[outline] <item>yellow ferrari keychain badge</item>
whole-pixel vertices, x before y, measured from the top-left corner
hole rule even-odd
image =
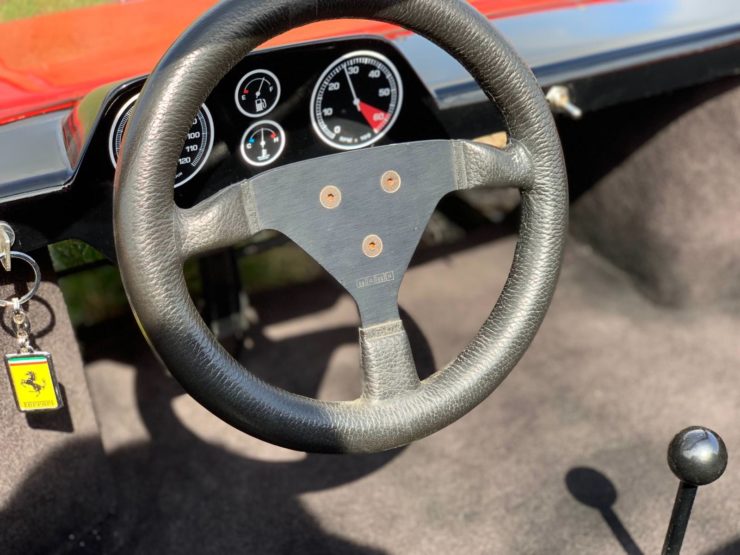
[[[36,352],[27,354],[14,354],[6,355],[5,359],[17,406],[20,411],[25,412],[46,411],[59,409],[63,407],[54,371],[51,355],[47,353]]]
[[[35,260],[24,253],[11,252],[10,257],[20,259],[30,264],[34,271],[35,276],[34,287],[22,298],[14,298],[10,301],[0,300],[0,307],[12,307],[12,324],[18,344],[18,352],[5,355],[5,361],[9,378],[18,410],[22,412],[36,412],[57,410],[63,407],[63,403],[55,373],[51,355],[48,353],[35,351],[31,344],[29,319],[22,305],[27,303],[37,291],[40,284],[40,270]],[[0,253],[3,259],[6,255]]]

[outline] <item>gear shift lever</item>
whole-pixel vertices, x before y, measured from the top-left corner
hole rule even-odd
[[[723,474],[727,465],[728,456],[724,442],[719,435],[707,428],[695,426],[684,429],[675,436],[669,445],[667,457],[669,467],[680,481],[662,553],[666,555],[676,555],[680,552],[698,486],[706,485],[715,481]]]

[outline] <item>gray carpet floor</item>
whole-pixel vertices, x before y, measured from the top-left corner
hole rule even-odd
[[[569,245],[561,281],[549,315],[529,352],[502,386],[482,405],[452,426],[405,449],[373,456],[308,455],[276,448],[235,431],[192,401],[159,367],[132,329],[130,342],[115,334],[88,353],[88,378],[118,492],[116,512],[93,538],[114,553],[387,553],[391,554],[562,553],[659,553],[677,485],[665,462],[666,446],[675,432],[691,424],[707,425],[723,435],[731,455],[726,475],[717,483],[700,490],[683,553],[740,553],[740,311],[735,307],[684,310],[662,309],[643,298],[626,277],[574,239]],[[242,355],[245,365],[268,380],[291,390],[328,399],[352,399],[360,390],[355,309],[350,299],[330,283],[319,283],[254,299],[263,321]],[[515,240],[506,238],[476,243],[417,263],[406,278],[401,296],[418,366],[444,365],[464,347],[490,311],[508,271]]]

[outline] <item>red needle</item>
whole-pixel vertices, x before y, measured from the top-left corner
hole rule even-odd
[[[360,101],[359,104],[360,111],[374,132],[379,132],[388,122],[390,116],[391,115],[362,101]]]

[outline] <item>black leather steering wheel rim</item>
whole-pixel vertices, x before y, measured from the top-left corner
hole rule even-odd
[[[118,261],[129,300],[145,336],[171,372],[195,399],[230,424],[252,435],[289,448],[325,452],[375,452],[400,446],[435,432],[473,409],[503,381],[529,346],[549,307],[560,270],[567,225],[568,204],[567,181],[559,139],[549,108],[532,73],[483,16],[463,2],[455,0],[228,0],[215,7],[186,31],[171,48],[148,79],[129,124],[116,175],[114,221]],[[173,187],[175,165],[190,123],[209,93],[231,68],[261,43],[289,29],[317,21],[345,17],[373,19],[397,24],[432,40],[461,62],[500,109],[530,171],[527,187],[522,187],[522,224],[509,278],[492,313],[471,343],[451,364],[417,385],[392,396],[371,395],[353,402],[324,402],[287,393],[256,378],[230,356],[208,330],[189,297],[182,270],[184,241],[198,242],[183,236],[191,226],[207,236],[214,212],[188,219],[174,206]],[[381,359],[389,369],[410,355],[394,340],[393,330],[362,329],[363,361]],[[467,157],[466,181],[500,171],[471,144],[453,146]],[[244,213],[232,210],[219,217],[229,219],[230,229],[244,229]],[[227,246],[214,238],[202,239],[213,246]]]

